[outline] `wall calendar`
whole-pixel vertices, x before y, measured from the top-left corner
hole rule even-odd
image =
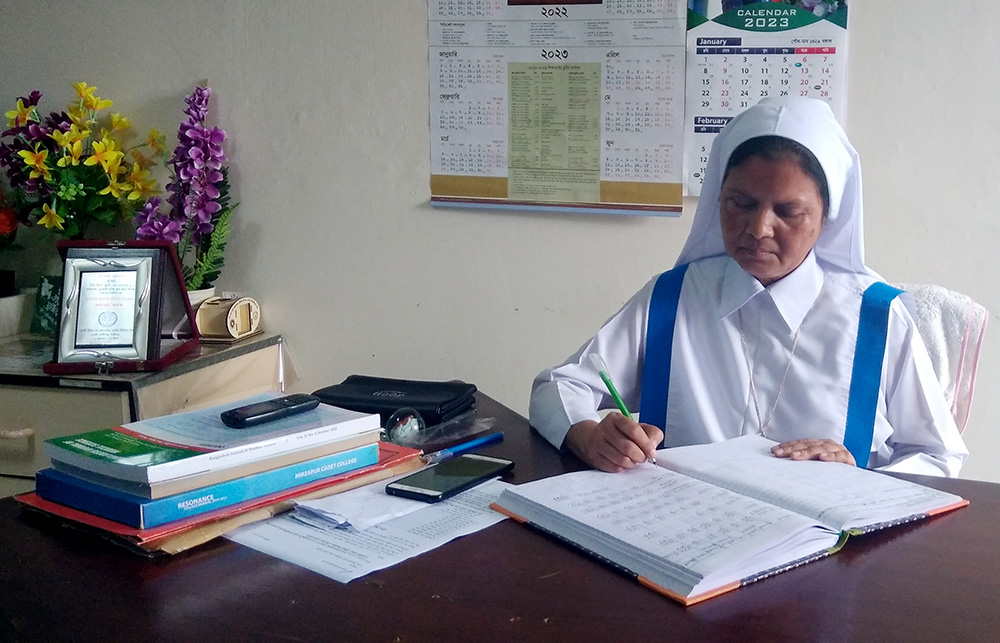
[[[765,96],[806,95],[828,100],[839,118],[843,115],[846,64],[846,0],[793,0],[751,3],[729,0],[647,0],[571,0],[559,4],[534,0],[428,0],[431,167],[431,204],[449,206],[473,206],[623,214],[680,214],[684,194],[699,195],[701,177],[713,137],[730,118]]]
[[[847,58],[847,0],[796,0],[792,2],[741,2],[737,0],[689,0],[684,145],[685,186],[687,195],[699,196],[705,167],[714,137],[734,116],[765,97],[784,96],[805,96],[827,101],[840,121],[844,122]]]

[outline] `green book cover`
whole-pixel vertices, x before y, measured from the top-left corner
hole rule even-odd
[[[47,441],[70,452],[104,461],[139,467],[144,467],[182,459],[197,455],[199,451],[154,443],[129,434],[112,429],[104,429],[73,435],[54,438]]]

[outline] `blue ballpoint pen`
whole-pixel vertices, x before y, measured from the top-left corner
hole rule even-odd
[[[495,432],[449,448],[443,449],[433,453],[424,455],[423,458],[428,464],[436,464],[443,461],[460,454],[481,446],[502,440],[504,436],[502,432]]]
[[[632,416],[625,403],[614,384],[609,374],[605,363],[600,355],[592,352],[589,356],[591,362],[594,366],[622,414],[631,419]],[[655,463],[655,457],[648,457],[647,462]]]

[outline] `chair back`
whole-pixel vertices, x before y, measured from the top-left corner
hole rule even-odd
[[[987,309],[967,296],[936,285],[926,284],[895,284],[911,295],[916,306],[916,322],[918,330],[927,348],[934,369],[956,421],[959,430],[963,432],[967,424],[973,396],[979,358],[989,315]]]

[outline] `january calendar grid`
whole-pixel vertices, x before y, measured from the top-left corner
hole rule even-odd
[[[743,47],[740,38],[725,39],[703,39],[708,46],[697,46],[696,52],[700,83],[698,107],[716,112],[740,112],[761,99],[772,96],[799,96],[815,98],[832,103],[835,74],[839,63],[836,47]],[[704,117],[695,115],[692,124],[694,133],[718,133],[731,117],[727,116]]]

